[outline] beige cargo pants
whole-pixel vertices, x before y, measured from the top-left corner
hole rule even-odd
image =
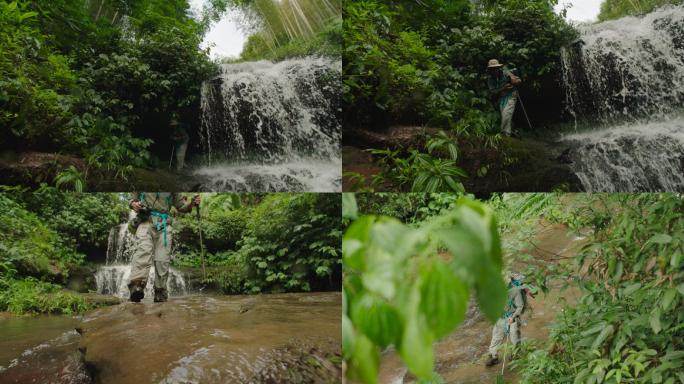
[[[163,229],[157,230],[152,222],[148,221],[140,224],[136,230],[135,239],[136,243],[131,262],[131,271],[129,281],[129,288],[132,282],[138,282],[142,288],[146,286],[150,268],[154,262],[155,275],[154,286],[155,289],[166,289],[168,279],[172,245],[172,229],[170,225],[167,225],[166,234],[166,245],[164,241],[164,234]]]
[[[505,329],[508,318],[500,318],[495,325],[492,332],[492,337],[489,349],[489,353],[493,358],[497,358],[497,350],[502,344],[505,340]],[[511,323],[508,331],[513,345],[516,345],[520,343],[521,336],[520,335],[520,320],[518,319]]]
[[[518,92],[513,92],[505,105],[501,106],[501,129],[502,133],[508,136],[512,135],[512,126],[513,118],[518,98]]]

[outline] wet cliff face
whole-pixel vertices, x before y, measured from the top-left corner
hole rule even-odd
[[[253,159],[260,162],[268,162],[288,160],[295,158],[310,157],[329,159],[339,157],[340,125],[340,82],[341,66],[339,60],[309,57],[274,63],[263,61],[223,65],[220,76],[204,84],[202,90],[202,148],[210,160],[236,160]]]
[[[317,57],[306,57],[274,63],[264,61],[222,65],[220,76],[202,85],[201,146],[207,164],[195,171],[195,175],[201,182],[201,189],[208,191],[231,190],[236,192],[269,191],[276,192],[297,191],[335,192],[341,190],[341,157],[339,148],[341,140],[341,60]]]
[[[579,120],[609,124],[626,120],[665,115],[680,108],[684,102],[684,6],[676,7],[665,7],[642,17],[629,17],[580,27],[581,41],[562,50],[563,80],[566,93],[566,104],[569,114]]]
[[[199,296],[173,299],[166,303],[143,305],[130,303],[96,311],[86,317],[80,327],[81,337],[80,347],[89,370],[96,383],[147,382],[182,383],[191,382],[260,382],[267,383],[296,382],[339,383],[342,379],[340,360],[341,331],[339,317],[341,310],[341,295],[337,293],[303,294],[217,297]]]
[[[565,135],[562,140],[571,146],[568,156],[574,172],[581,181],[584,189],[591,192],[615,192],[680,191],[684,189],[684,140],[682,118],[682,110],[684,103],[684,6],[662,8],[642,17],[632,17],[581,27],[582,41],[562,51],[567,112],[578,132]]]

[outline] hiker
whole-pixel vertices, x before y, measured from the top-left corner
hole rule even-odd
[[[176,193],[163,192],[149,193],[134,193],[129,203],[129,207],[136,212],[136,216],[128,223],[128,228],[135,236],[134,252],[131,261],[131,271],[128,286],[130,293],[130,301],[139,302],[143,299],[150,267],[154,265],[155,274],[154,285],[154,302],[165,302],[168,298],[167,285],[173,237],[172,220],[169,212],[173,206],[180,213],[188,213],[202,202],[198,194],[189,201]]]
[[[503,66],[497,59],[491,59],[488,64],[487,70],[489,74],[488,87],[491,95],[497,97],[498,105],[501,115],[501,130],[505,135],[510,136],[513,134],[512,127],[512,121],[518,98],[518,92],[515,87],[522,83],[521,79]]]
[[[183,127],[183,125],[179,123],[177,119],[172,119],[170,124],[172,131],[171,139],[172,139],[176,156],[176,170],[181,171],[184,166],[184,162],[189,140],[189,136],[187,132]]]
[[[503,343],[506,337],[510,335],[511,340],[514,346],[519,345],[521,337],[520,334],[521,320],[520,318],[526,309],[528,289],[523,286],[524,276],[516,273],[510,274],[510,281],[508,287],[508,298],[506,308],[503,317],[498,320],[493,329],[492,333],[492,337],[489,349],[489,358],[486,363],[486,366],[492,366],[499,363],[497,350]]]

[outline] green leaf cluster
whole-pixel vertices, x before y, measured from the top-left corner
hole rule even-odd
[[[434,366],[433,342],[448,335],[464,320],[470,294],[474,293],[484,314],[493,322],[500,316],[505,303],[506,288],[501,276],[502,260],[497,225],[492,211],[482,204],[463,197],[454,208],[415,227],[410,227],[390,217],[361,215],[348,227],[343,239],[343,262],[345,267],[343,310],[343,355],[348,364],[347,374],[350,379],[366,383],[378,383],[380,352],[393,345],[410,371],[420,379],[432,379]]]

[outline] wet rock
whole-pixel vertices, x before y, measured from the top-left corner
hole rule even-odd
[[[64,170],[72,166],[76,168],[81,174],[85,174],[87,167],[84,160],[73,156],[50,153],[32,152],[25,152],[21,153],[4,153],[0,158],[0,177],[5,185],[20,185],[37,189],[41,183],[54,184],[55,177]],[[162,169],[148,169],[136,168],[124,179],[112,172],[97,171],[89,170],[86,190],[91,191],[127,192],[133,189],[140,190],[193,191],[198,189],[199,182],[191,175],[181,175]]]
[[[486,196],[494,192],[528,192],[551,191],[558,189],[573,191],[581,190],[581,182],[568,165],[559,159],[560,154],[565,148],[557,144],[528,139],[505,138],[498,145],[492,146],[476,138],[453,138],[459,145],[459,157],[458,166],[464,169],[468,177],[461,180],[468,192],[480,196]],[[375,148],[407,151],[412,148],[423,148],[428,137],[439,131],[433,128],[397,127],[381,133],[359,130],[354,130],[350,142],[363,143],[363,148]],[[373,162],[364,165],[359,162],[365,159],[356,151],[348,148],[344,151],[345,157],[345,171],[362,170],[361,174],[369,181],[378,169]],[[398,190],[389,185],[382,185],[381,190]],[[436,152],[432,156],[445,157],[449,154]],[[354,184],[348,178],[344,180],[347,187]],[[352,168],[347,168],[347,160],[352,161]]]
[[[97,383],[146,382],[181,383],[280,383],[285,382],[318,383],[338,383],[342,381],[340,356],[341,332],[339,318],[341,307],[341,295],[336,293],[305,294],[261,295],[257,297],[233,296],[171,298],[169,302],[156,304],[136,304],[128,303],[92,312],[82,321],[83,336],[79,346],[85,349],[84,358]],[[302,296],[321,296],[325,298],[315,304],[300,301]]]

